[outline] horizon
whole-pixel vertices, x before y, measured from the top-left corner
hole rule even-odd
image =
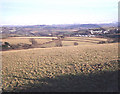
[[[1,25],[0,23],[0,26],[36,26],[39,25],[37,26],[42,25],[47,25],[45,26],[49,25],[47,26],[58,25],[78,25],[87,24],[85,25],[90,24],[94,24],[92,25],[96,24],[94,25],[107,24],[118,24],[120,22],[112,22],[110,23],[82,23],[78,24],[80,23],[76,24],[78,23],[74,24],[35,24],[29,25],[31,24],[21,25],[14,25],[10,24],[10,25],[5,24],[7,25]]]
[[[1,20],[0,25],[51,25],[70,24],[96,24],[109,23],[113,23],[118,22],[118,1],[120,0],[83,0],[85,1],[77,0],[59,0],[61,1],[53,0],[50,1],[46,0],[29,0],[24,1],[24,0],[19,1],[13,0],[2,0],[0,3],[1,7],[0,8],[2,16],[1,14],[0,16]]]
[[[78,24],[80,23],[76,24],[78,23],[74,24],[35,24],[29,25],[31,24],[21,25],[13,25],[12,24],[10,25],[5,24],[7,25],[1,25],[0,23],[0,26],[30,26],[43,25],[50,25],[48,26],[57,25],[76,25],[89,24],[97,24],[95,25],[104,24],[118,24],[120,22],[113,22],[109,23],[82,23]]]

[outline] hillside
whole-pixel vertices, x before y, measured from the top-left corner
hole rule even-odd
[[[76,92],[74,91],[87,92],[85,91],[92,92],[97,91],[97,92],[101,91],[104,92],[109,91],[111,92],[118,91],[117,86],[117,72],[118,48],[118,44],[116,43],[112,43],[110,44],[90,44],[74,46],[45,48],[37,48],[25,50],[23,50],[7,51],[3,52],[2,56],[3,80],[3,91],[25,91],[30,92],[34,91],[41,92],[50,92],[59,91],[59,92],[63,91]]]

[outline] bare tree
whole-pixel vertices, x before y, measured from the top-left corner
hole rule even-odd
[[[76,42],[74,42],[75,47],[77,45],[79,44]]]
[[[57,40],[56,43],[57,48],[58,47],[62,47],[62,41],[61,40]]]
[[[29,40],[34,46],[35,44],[36,46],[37,42],[34,38],[30,38]]]

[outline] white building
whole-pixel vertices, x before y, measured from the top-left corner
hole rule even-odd
[[[90,30],[91,35],[92,34],[97,33],[102,33],[104,31],[100,30]]]

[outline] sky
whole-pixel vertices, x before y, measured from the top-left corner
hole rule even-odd
[[[117,22],[118,20],[118,1],[120,0],[0,0],[0,25],[34,25],[49,24],[49,25],[56,24],[80,24],[97,23],[108,23]]]

